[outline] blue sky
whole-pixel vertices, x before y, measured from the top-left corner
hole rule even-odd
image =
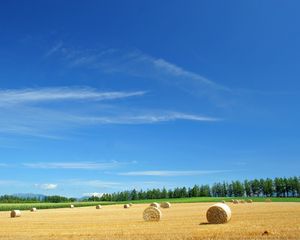
[[[299,128],[300,22],[299,1],[149,1],[94,1],[82,2],[42,1],[7,1],[0,4],[0,194],[24,192],[81,196],[87,193],[103,193],[135,188],[142,188],[187,186],[239,179],[296,175],[300,172],[299,157],[300,151]]]

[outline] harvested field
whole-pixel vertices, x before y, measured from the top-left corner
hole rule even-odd
[[[145,222],[142,215],[144,210],[150,204],[136,204],[134,208],[130,208],[124,211],[121,205],[117,205],[103,206],[102,210],[98,211],[93,207],[40,210],[34,214],[29,211],[23,211],[21,217],[17,218],[10,218],[10,212],[0,212],[0,239],[11,240],[27,240],[32,239],[36,240],[53,239],[58,239],[63,240],[70,239],[74,240],[119,239],[150,239],[202,239],[206,240],[211,239],[294,239],[300,239],[300,203],[273,203],[234,204],[228,203],[232,211],[232,217],[229,223],[217,225],[207,224],[206,215],[206,211],[211,203],[172,204],[172,208],[162,210],[162,219],[158,222]]]

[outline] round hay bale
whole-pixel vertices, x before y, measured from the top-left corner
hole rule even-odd
[[[70,208],[74,208],[74,205],[72,204],[71,203]]]
[[[133,204],[131,203],[129,203],[130,208]]]
[[[11,218],[20,217],[21,217],[21,211],[19,210],[12,210],[10,214]]]
[[[155,207],[151,207],[151,206],[147,208],[146,208],[143,213],[143,219],[146,221],[159,221],[161,219],[162,215],[161,211],[159,211],[161,210]]]
[[[221,203],[217,203],[209,208],[206,213],[206,217],[209,223],[214,224],[220,224],[227,223],[231,218],[231,210],[228,205]]]
[[[101,209],[103,207],[100,205],[96,205],[96,209]]]
[[[238,204],[240,202],[237,200],[233,200],[233,204]]]
[[[162,202],[161,204],[160,202],[160,207],[165,208],[170,208],[171,206],[172,205],[168,202]]]
[[[240,200],[239,202],[241,203],[245,203],[245,200]]]
[[[268,198],[268,199],[265,200],[265,202],[272,202],[272,200]]]
[[[226,201],[224,200],[220,201],[223,203],[226,203]]]
[[[160,208],[159,207],[161,206],[156,202],[154,202],[149,205],[152,207]]]
[[[122,207],[126,208],[130,208],[130,205],[128,204],[126,204]]]
[[[233,203],[234,201],[234,199],[231,199],[230,202]]]
[[[245,202],[250,203],[254,202],[251,200],[253,199],[249,199]]]
[[[38,210],[34,207],[29,210],[32,212],[36,212]]]

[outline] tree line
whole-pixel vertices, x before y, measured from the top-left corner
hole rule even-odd
[[[167,188],[158,189],[138,190],[134,189],[129,191],[124,191],[113,193],[108,193],[104,194],[100,197],[90,197],[87,199],[83,199],[83,201],[123,201],[138,200],[153,199],[176,198],[199,197],[300,197],[300,177],[293,177],[273,178],[259,179],[239,181],[223,182],[214,183],[213,185],[195,185],[192,187],[179,187],[172,189],[165,189]],[[10,195],[0,196],[0,203],[23,203],[46,202],[51,203],[72,202],[79,201],[78,199],[65,197],[56,195],[52,196],[43,196],[42,198],[32,197],[22,197]]]
[[[167,190],[166,188],[160,189],[149,189],[145,191],[135,189],[128,191],[124,191],[113,193],[107,193],[102,195],[102,197],[90,197],[88,201],[121,201],[136,200],[153,199],[176,198],[199,197],[300,197],[300,177],[291,177],[287,178],[273,178],[259,179],[240,181],[224,182],[214,183],[212,186],[208,185],[195,185],[192,187],[179,187]]]
[[[31,197],[22,197],[10,195],[4,195],[0,196],[0,203],[35,203],[39,202],[52,203],[74,202],[78,199],[75,198],[69,198],[61,196],[56,195],[52,196],[44,196],[43,198]]]

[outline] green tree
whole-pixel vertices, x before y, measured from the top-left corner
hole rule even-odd
[[[233,193],[235,197],[240,197],[244,196],[244,188],[243,184],[239,181],[233,181],[232,183],[233,189]]]
[[[136,190],[137,189],[133,189],[131,192],[130,197],[131,195],[130,199],[131,197],[131,200],[138,200],[139,198],[138,199],[138,194]]]
[[[250,182],[251,186],[251,189],[254,196],[259,196],[260,192],[260,182],[256,179],[255,179]]]
[[[196,197],[200,196],[200,187],[198,185],[194,185],[194,186],[191,190],[191,195],[192,197]]]
[[[244,183],[245,192],[247,197],[250,197],[252,193],[251,190],[251,183],[247,180],[245,180]]]
[[[168,192],[165,187],[162,189],[161,196],[163,198],[168,198]]]
[[[209,185],[208,184],[206,185],[202,185],[200,188],[200,196],[206,197],[210,197],[211,195],[211,190]]]
[[[276,194],[277,197],[284,197],[285,193],[285,186],[283,178],[275,178],[274,183]]]
[[[263,189],[264,195],[269,197],[273,196],[274,190],[273,180],[269,178],[267,178],[264,182]]]
[[[228,196],[230,197],[234,196],[233,191],[233,187],[231,182],[229,185],[228,183]]]

